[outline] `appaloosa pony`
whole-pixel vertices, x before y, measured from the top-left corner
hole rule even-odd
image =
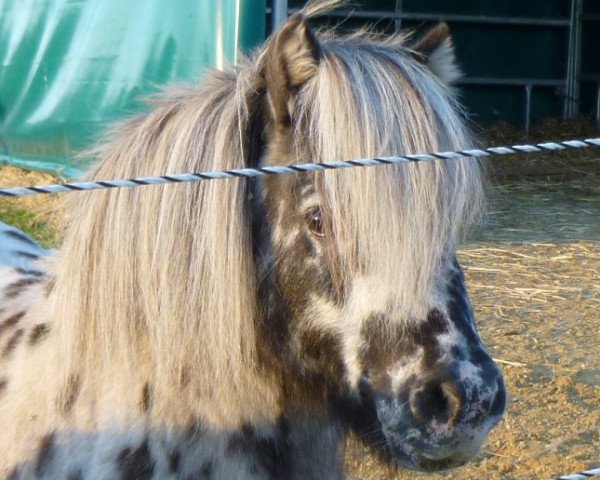
[[[68,225],[60,252],[36,263],[35,270],[5,268],[0,276],[0,476],[15,479],[340,479],[343,475],[343,440],[350,427],[397,465],[429,471],[461,465],[474,456],[506,407],[502,376],[479,339],[456,251],[460,230],[476,216],[482,193],[478,162],[464,159],[271,177],[263,181],[239,179],[70,194],[67,210]],[[157,97],[150,112],[122,124],[98,151],[99,162],[86,176],[97,179],[347,159],[464,148],[472,143],[449,85],[457,76],[448,28],[441,24],[416,43],[401,35],[383,39],[366,32],[345,36],[311,30],[306,21],[340,2],[313,3],[287,21],[255,56],[234,68],[207,74],[202,86],[178,87]]]

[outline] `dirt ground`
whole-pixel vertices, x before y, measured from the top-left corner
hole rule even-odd
[[[357,480],[393,479],[518,480],[541,480],[600,466],[600,177],[589,176],[583,180],[540,182],[514,181],[496,186],[492,191],[488,214],[460,252],[482,336],[504,373],[509,395],[508,409],[505,418],[493,432],[479,456],[467,466],[445,473],[425,475],[407,471],[393,471],[382,465],[354,439],[349,440],[346,459],[350,478]],[[61,219],[56,214],[56,197],[38,196],[12,201],[14,206],[32,211],[37,222],[45,222],[57,229]],[[0,169],[0,185],[25,185],[50,183],[51,178],[6,168]]]

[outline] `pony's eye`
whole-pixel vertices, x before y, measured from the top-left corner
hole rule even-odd
[[[307,215],[307,219],[308,227],[312,233],[320,237],[324,237],[323,228],[322,217],[322,213],[320,209],[315,209],[310,211]]]

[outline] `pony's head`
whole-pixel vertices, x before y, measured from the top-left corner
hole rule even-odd
[[[479,165],[468,159],[436,162],[270,177],[255,186],[255,242],[261,262],[265,316],[262,324],[271,340],[271,362],[283,365],[289,408],[311,394],[324,397],[339,411],[345,411],[378,442],[385,438],[386,450],[400,465],[431,471],[463,464],[477,452],[491,428],[501,419],[505,406],[505,391],[500,371],[487,353],[477,332],[463,276],[455,254],[459,231],[475,217],[482,196]],[[448,27],[440,25],[408,48],[405,37],[383,39],[364,33],[343,37],[313,32],[306,22],[311,8],[290,18],[268,43],[257,64],[264,82],[267,146],[262,165],[316,162],[466,148],[472,143],[448,85],[457,75]]]

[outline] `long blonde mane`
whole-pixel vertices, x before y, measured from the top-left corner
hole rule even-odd
[[[116,370],[128,371],[124,378],[148,375],[157,392],[184,392],[164,395],[164,406],[153,409],[168,422],[185,422],[190,415],[206,415],[206,405],[213,405],[209,420],[220,425],[271,416],[277,411],[277,383],[257,362],[257,282],[253,258],[247,181],[238,179],[72,194],[67,208],[70,224],[54,267],[56,282],[47,307],[56,320],[66,371],[85,372],[90,392]],[[339,39],[323,34],[323,56],[316,77],[300,90],[297,102],[299,153],[311,155],[299,161],[319,161],[422,152],[440,149],[467,148],[471,143],[449,92],[410,56],[400,37],[383,42],[361,35]],[[319,189],[332,216],[342,253],[340,276],[347,272],[358,250],[365,259],[365,269],[387,264],[381,282],[402,280],[407,310],[416,309],[445,252],[455,241],[460,226],[470,219],[481,195],[478,170],[472,162],[458,161],[328,172],[318,177]],[[102,161],[85,176],[90,180],[242,168],[251,154],[245,137],[252,125],[252,109],[260,84],[256,60],[226,71],[207,74],[201,87],[182,87],[169,91],[155,101],[153,110],[120,126],[98,154]],[[168,403],[175,396],[198,411],[177,411]]]
[[[55,287],[51,298],[53,314],[60,319],[59,335],[71,370],[98,371],[115,364],[121,368],[148,371],[158,390],[177,391],[189,384],[190,394],[200,403],[226,402],[214,421],[239,418],[243,410],[252,412],[252,399],[247,396],[261,382],[256,368],[254,327],[256,300],[246,184],[242,181],[234,180],[147,188],[125,189],[72,196],[68,208],[70,222],[57,266]],[[140,175],[239,168],[245,165],[244,135],[248,124],[248,98],[253,92],[253,68],[247,65],[238,69],[208,74],[202,87],[182,87],[168,92],[154,102],[154,111],[119,126],[106,146],[98,151],[102,160],[85,178],[133,177]],[[272,407],[270,400],[261,398],[259,402]],[[235,403],[242,395],[245,399],[244,406]]]

